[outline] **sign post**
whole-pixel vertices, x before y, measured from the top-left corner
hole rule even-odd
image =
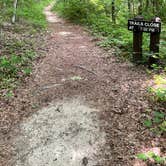
[[[135,28],[134,32],[133,33],[133,60],[138,63],[142,60],[142,41],[143,33],[138,29],[140,28]],[[142,21],[143,19],[144,18],[140,16],[136,16],[138,17],[135,17],[134,21]]]
[[[142,59],[142,38],[143,32],[150,33],[150,51],[154,53],[159,53],[159,44],[161,28],[161,22],[158,20],[161,20],[157,17],[152,21],[144,21],[142,16],[137,16],[137,17],[131,20],[128,20],[128,30],[133,31],[133,58],[135,62],[139,63]],[[150,56],[149,60],[149,64],[154,62],[155,61],[154,64],[156,62],[152,56],[151,58]]]
[[[149,57],[149,66],[152,66],[150,65],[155,64],[159,62],[159,51],[160,37],[160,32],[153,32],[155,33],[151,33],[150,36],[150,51],[153,55]],[[160,23],[161,21],[159,17],[157,17],[152,20]]]

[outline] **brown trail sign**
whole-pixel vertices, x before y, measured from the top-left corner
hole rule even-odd
[[[161,25],[160,18],[158,17],[155,18],[151,21],[144,21],[143,17],[142,16],[138,16],[133,19],[129,20],[128,21],[128,30],[133,31],[133,58],[135,62],[139,63],[142,59],[142,38],[143,32],[150,33],[150,50],[152,54],[154,53],[155,55],[159,54],[159,45],[160,39]],[[150,67],[153,63],[157,63],[158,61],[157,59],[152,56],[150,57],[149,58],[149,65]]]

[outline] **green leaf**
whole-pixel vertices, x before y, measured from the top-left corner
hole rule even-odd
[[[153,158],[154,159],[156,163],[160,164],[164,163],[165,159],[157,155],[154,155]]]
[[[23,73],[27,75],[31,74],[32,70],[31,68],[24,68],[23,71]]]
[[[162,120],[165,116],[165,114],[157,111],[155,111],[154,114],[155,117],[162,118]]]
[[[10,92],[7,92],[5,96],[8,98],[10,98],[14,96],[13,92],[12,91],[8,91]]]
[[[149,127],[153,126],[152,125],[152,121],[147,119],[147,120],[144,121],[144,126]]]
[[[151,158],[153,158],[154,155],[155,157],[155,153],[150,151],[146,154]]]
[[[161,123],[162,121],[162,119],[158,117],[156,117],[153,119],[154,123]]]
[[[161,130],[165,132],[166,132],[166,121],[165,121],[159,126],[160,130]]]
[[[10,59],[11,63],[14,64],[19,64],[21,62],[21,58],[19,56],[13,55],[12,55]]]
[[[148,160],[148,156],[146,154],[142,153],[138,154],[137,153],[137,158],[143,160],[144,161]]]

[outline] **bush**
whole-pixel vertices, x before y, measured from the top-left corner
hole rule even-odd
[[[38,29],[42,29],[46,27],[46,20],[43,11],[44,7],[52,0],[18,0],[17,10],[16,17],[16,24],[8,24],[11,20],[13,13],[13,0],[2,0],[0,3],[0,8],[2,9],[0,15],[0,24],[5,26],[0,26],[1,30],[0,37],[0,50],[1,48],[0,57],[0,99],[8,94],[11,94],[13,89],[15,88],[18,83],[22,81],[24,77],[31,74],[32,68],[32,61],[36,54],[34,49],[35,45],[34,42],[35,34]],[[5,25],[10,25],[6,29]]]
[[[37,27],[40,27],[45,28],[47,23],[45,17],[45,15],[43,13],[43,8],[52,0],[45,0],[39,1],[39,3],[35,2],[37,1],[32,0],[28,0],[24,1],[22,0],[18,5],[18,9],[17,13],[18,15],[18,19],[22,18],[27,20],[30,23]]]
[[[102,10],[102,7],[97,5],[98,4],[91,2],[93,1],[87,0],[81,0],[83,1],[77,0],[70,0],[66,1],[58,1],[53,9],[56,10],[62,15],[66,18],[75,22],[82,23],[86,23],[88,21],[89,17],[92,13],[97,13],[95,14],[102,12],[99,10]]]

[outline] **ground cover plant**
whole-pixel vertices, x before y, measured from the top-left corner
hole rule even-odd
[[[161,157],[161,156],[155,154],[155,153],[148,151],[150,152],[145,153],[141,153],[137,155],[137,158],[141,160],[149,163],[149,165],[157,164],[158,165],[163,165],[164,166],[166,163],[166,158],[165,157]]]
[[[41,1],[37,2],[32,0],[22,1],[24,0],[17,1],[17,7],[15,10],[13,5],[13,1],[9,0],[2,0],[0,3],[0,7],[2,12],[0,14],[0,68],[0,92],[1,97],[9,97],[13,95],[13,91],[25,76],[30,76],[32,69],[32,62],[36,55],[35,48],[35,38],[40,35],[37,34],[41,33],[46,27],[47,23],[45,17],[43,13],[43,8],[51,1],[49,0]],[[15,13],[16,20],[12,23],[12,18]]]

